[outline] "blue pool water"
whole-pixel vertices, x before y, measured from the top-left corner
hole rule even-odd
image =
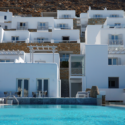
[[[72,105],[21,105],[17,106],[15,105],[13,106],[0,106],[0,125],[125,125],[125,108],[106,107],[100,106],[92,106]]]

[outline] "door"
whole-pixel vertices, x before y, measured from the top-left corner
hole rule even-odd
[[[45,92],[46,90],[47,94],[46,96],[48,96],[48,79],[37,79],[37,92],[40,91]]]
[[[63,36],[62,38],[63,42],[69,42],[69,36]]]
[[[21,95],[19,96],[24,97],[28,97],[29,89],[29,80],[27,79],[18,79],[17,82],[17,92],[21,92]]]
[[[82,91],[82,83],[71,83],[71,97],[76,97],[76,95],[78,91]]]

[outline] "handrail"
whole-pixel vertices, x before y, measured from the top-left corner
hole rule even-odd
[[[15,96],[13,94],[13,98],[14,97],[18,104],[19,106],[19,102]]]

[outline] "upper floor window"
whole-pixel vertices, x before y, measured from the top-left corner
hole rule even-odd
[[[9,27],[5,26],[5,30],[6,29]]]
[[[21,26],[26,26],[26,23],[25,22],[21,22],[20,25]]]
[[[7,16],[4,16],[4,20],[7,20]]]
[[[44,22],[40,22],[40,26],[43,27],[47,26],[46,25],[46,23]]]
[[[94,15],[94,18],[102,18],[102,15],[98,14]]]
[[[115,23],[115,26],[121,26],[121,23]]]
[[[112,14],[112,15],[109,16],[111,17],[118,17],[120,16],[116,14]]]
[[[62,16],[64,17],[62,18],[71,18],[71,16],[66,14]]]
[[[59,24],[56,26],[62,29],[67,29],[68,28],[68,24]]]
[[[117,65],[118,63],[118,58],[108,58],[108,65]]]
[[[19,40],[19,36],[12,36],[12,41],[18,41]]]

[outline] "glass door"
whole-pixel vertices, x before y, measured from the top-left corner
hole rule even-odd
[[[24,79],[24,97],[28,97],[28,92],[29,88],[28,90],[29,86],[28,83],[29,85],[29,81],[26,79]]]
[[[46,92],[46,96],[48,96],[48,79],[44,79],[44,90],[42,91]]]
[[[18,79],[17,86],[17,91],[20,92],[21,92],[21,94],[17,96],[20,97],[21,96],[22,97],[22,84],[23,80],[22,79]]]
[[[37,92],[40,91],[42,91],[42,79],[38,79],[37,82]]]
[[[22,94],[17,95],[19,96],[17,97],[28,97],[29,89],[29,80],[27,79],[17,79],[17,92]]]

